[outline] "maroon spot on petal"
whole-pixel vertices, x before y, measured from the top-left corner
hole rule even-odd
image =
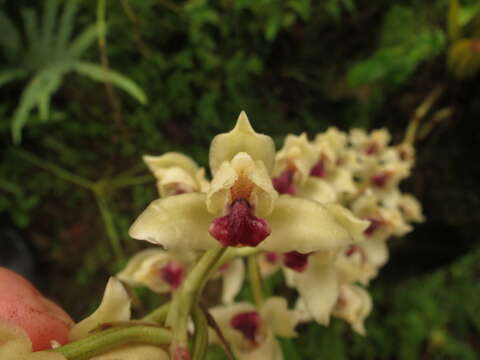
[[[366,220],[370,221],[370,224],[364,232],[365,235],[370,236],[372,236],[383,224],[383,222],[384,221],[373,218],[369,218]]]
[[[382,188],[385,186],[387,181],[390,177],[391,173],[389,172],[385,172],[378,174],[371,177],[371,181],[373,185],[377,187]]]
[[[292,169],[288,169],[284,171],[277,177],[272,179],[272,182],[273,186],[278,193],[283,194],[287,194],[294,195],[296,192],[296,188],[294,184],[294,177],[295,171],[290,170]]]
[[[257,335],[261,325],[261,319],[259,313],[255,311],[248,311],[250,312],[245,312],[237,314],[230,320],[230,325],[235,329],[242,333],[245,338],[255,343],[256,341]]]
[[[324,177],[326,174],[325,162],[324,159],[320,159],[315,166],[311,169],[310,174],[311,176],[320,177]]]
[[[234,201],[229,210],[229,213],[225,216],[214,219],[209,228],[209,233],[224,246],[240,247],[243,246],[256,246],[266,238],[271,232],[269,224],[264,220],[256,217],[252,214],[253,210],[249,203],[244,199],[241,198]]]
[[[291,251],[283,254],[284,258],[283,257],[284,265],[287,267],[293,270],[298,272],[302,272],[305,270],[308,263],[308,256],[312,254],[311,253],[303,254],[295,251]]]
[[[184,274],[184,267],[177,262],[173,260],[171,260],[164,266],[160,269],[160,273],[162,280],[169,284],[173,290],[176,290],[181,284],[183,280]]]
[[[379,152],[379,147],[377,143],[376,142],[372,142],[366,147],[365,152],[368,155],[373,155]]]
[[[345,252],[345,255],[349,257],[356,253],[357,253],[361,250],[360,249],[358,246],[354,245],[350,246]]]
[[[278,260],[279,256],[277,253],[273,252],[266,252],[264,255],[265,258],[268,263],[272,264],[276,264]]]

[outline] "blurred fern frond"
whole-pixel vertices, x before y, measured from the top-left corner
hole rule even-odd
[[[22,129],[28,120],[30,113],[37,107],[41,120],[47,120],[49,116],[51,97],[61,87],[63,78],[67,73],[76,72],[97,81],[109,81],[129,94],[143,104],[147,102],[146,96],[141,88],[133,81],[127,77],[117,72],[103,68],[99,65],[81,60],[84,56],[86,51],[94,42],[97,36],[97,31],[95,26],[88,27],[72,38],[75,19],[78,9],[78,0],[67,0],[61,10],[59,0],[45,0],[41,17],[31,8],[22,10],[23,30],[26,39],[22,39],[22,32],[17,29],[5,12],[0,12],[0,47],[7,62],[7,66],[0,73],[0,87],[10,82],[20,79],[29,79],[20,97],[20,101],[13,115],[11,126],[14,142],[20,142]]]
[[[386,85],[395,86],[400,85],[408,79],[422,62],[439,54],[445,47],[446,40],[444,32],[434,26],[420,20],[413,8],[395,5],[390,8],[385,17],[378,49],[369,57],[353,64],[347,73],[347,81],[350,87],[357,87],[377,82],[381,82]]]

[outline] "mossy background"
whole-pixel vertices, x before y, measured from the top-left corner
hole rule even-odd
[[[461,77],[446,66],[447,52],[453,41],[447,30],[450,1],[334,0],[222,0],[218,1],[126,0],[106,3],[106,52],[110,67],[137,83],[150,100],[144,106],[119,88],[110,96],[104,84],[72,72],[65,73],[50,98],[50,111],[46,118],[34,109],[28,113],[20,144],[13,144],[11,131],[22,93],[36,73],[0,86],[0,191],[0,263],[23,272],[78,320],[96,306],[107,278],[124,264],[115,255],[93,192],[58,176],[58,167],[96,183],[111,216],[123,253],[130,254],[146,245],[128,239],[127,230],[132,221],[156,194],[153,180],[141,162],[141,154],[160,154],[167,151],[184,151],[206,166],[209,142],[214,135],[231,128],[240,111],[246,110],[256,130],[272,135],[279,147],[285,134],[307,132],[311,137],[329,126],[374,128],[387,127],[398,143],[419,105],[437,88],[442,92],[423,121],[431,124],[440,110],[449,109],[452,113],[439,122],[417,143],[418,160],[411,179],[401,185],[421,200],[427,220],[404,239],[391,239],[391,260],[370,287],[376,305],[367,322],[368,337],[356,336],[343,321],[334,320],[328,328],[312,324],[300,328],[300,339],[282,342],[287,359],[475,359],[480,357],[480,244],[478,230],[480,219],[480,166],[478,160],[480,136],[480,81],[474,70]],[[9,56],[12,45],[5,19],[19,30],[21,41],[25,42],[23,9],[29,8],[41,18],[49,1],[3,0],[1,4],[0,79],[12,68],[59,69],[62,63],[57,57],[32,66],[43,47],[18,52],[13,62]],[[460,1],[463,36],[480,41],[477,1]],[[79,11],[71,21],[74,35],[97,22],[97,0],[79,1]],[[82,59],[101,64],[101,51],[96,40],[80,54]],[[473,69],[480,51],[473,45],[463,56]],[[133,184],[112,190],[111,184],[119,179],[130,180]],[[141,294],[149,306],[160,300]],[[61,1],[57,21],[67,1]],[[54,26],[52,38],[62,36]]]

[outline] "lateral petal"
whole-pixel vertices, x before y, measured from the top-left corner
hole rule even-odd
[[[271,215],[266,218],[272,229],[271,233],[258,247],[263,250],[283,253],[294,251],[305,253],[322,250],[330,250],[342,246],[348,245],[351,241],[349,233],[343,227],[335,218],[328,209],[319,203],[314,201],[285,195],[281,195],[276,202],[275,207]]]
[[[201,193],[188,193],[155,200],[151,203],[137,219],[130,228],[129,234],[133,239],[144,240],[162,246],[166,249],[174,251],[187,251],[204,250],[220,246],[218,242],[207,233],[214,216],[207,212],[205,203],[206,195]]]
[[[75,325],[70,332],[70,340],[73,341],[83,338],[89,335],[89,333],[103,323],[110,322],[126,321],[130,320],[130,299],[122,283],[114,277],[110,277],[103,296],[101,303],[95,312]]]

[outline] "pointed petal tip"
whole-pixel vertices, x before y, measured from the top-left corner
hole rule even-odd
[[[251,124],[245,111],[243,109],[237,119],[237,122],[234,129],[244,132],[255,132]]]

